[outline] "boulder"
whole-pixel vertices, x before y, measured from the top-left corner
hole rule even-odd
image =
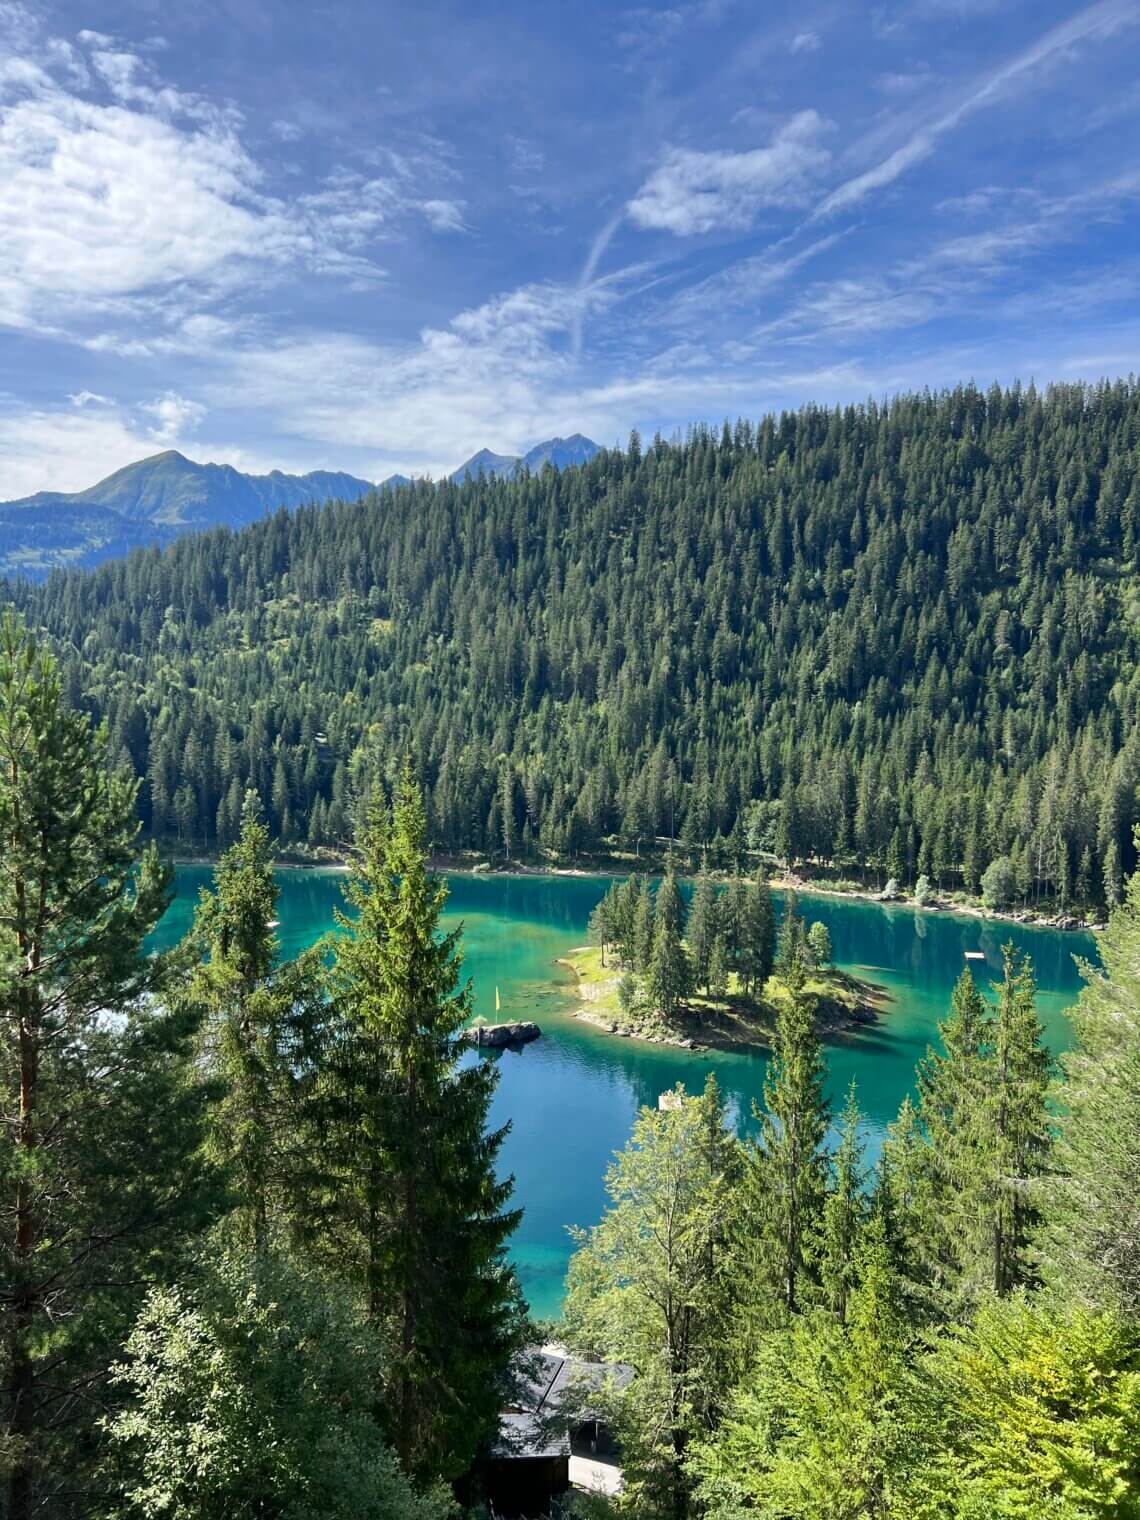
[[[541,1029],[537,1024],[527,1021],[522,1021],[492,1025],[476,1024],[465,1031],[466,1039],[477,1046],[487,1048],[497,1048],[528,1043],[540,1037]]]

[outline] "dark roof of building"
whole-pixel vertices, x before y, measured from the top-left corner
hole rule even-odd
[[[529,1458],[570,1454],[568,1426],[572,1423],[599,1418],[594,1396],[609,1386],[622,1391],[635,1377],[634,1369],[626,1364],[590,1362],[531,1347],[520,1355],[514,1367],[514,1390],[500,1420],[500,1434],[492,1455],[503,1458]]]

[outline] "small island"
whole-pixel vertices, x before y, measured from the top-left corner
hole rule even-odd
[[[654,892],[647,878],[633,877],[612,887],[590,920],[590,943],[559,959],[576,974],[581,1005],[576,1016],[617,1037],[639,1039],[693,1050],[714,1049],[754,1050],[767,1048],[793,981],[812,1006],[817,1029],[822,1036],[843,1034],[874,1022],[888,997],[884,989],[833,966],[830,937],[823,923],[807,924],[791,901],[777,943],[775,913],[766,880],[735,884],[719,893],[706,873],[699,875],[691,908],[687,911],[671,870]]]

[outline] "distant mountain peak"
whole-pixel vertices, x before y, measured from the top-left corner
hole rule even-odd
[[[512,478],[524,468],[537,474],[546,463],[551,463],[557,470],[585,463],[599,452],[599,447],[579,432],[567,438],[555,437],[536,445],[523,456],[497,454],[486,448],[481,449],[451,474],[449,478],[457,483],[469,478],[477,478],[480,473],[488,477]]]

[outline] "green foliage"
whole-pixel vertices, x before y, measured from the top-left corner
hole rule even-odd
[[[212,889],[202,891],[190,940],[202,958],[185,990],[189,1004],[204,1011],[202,1059],[219,1088],[208,1119],[207,1152],[231,1179],[234,1203],[229,1225],[242,1239],[262,1243],[272,1220],[296,1219],[307,1206],[301,1196],[306,1184],[313,1187],[311,1137],[306,1133],[304,1106],[313,1093],[326,1017],[319,950],[278,966],[273,916],[277,899],[272,842],[252,794],[247,794],[240,840],[220,857]]]
[[[169,902],[169,877],[151,852],[138,859],[134,780],[109,768],[106,736],[64,703],[58,669],[10,613],[0,625],[0,1283],[0,1382],[4,1386],[0,1448],[7,1470],[6,1520],[38,1515],[65,1473],[72,1491],[89,1484],[94,1423],[109,1398],[105,1372],[145,1285],[159,1276],[177,1249],[181,1231],[200,1220],[210,1192],[198,1160],[202,1098],[190,1063],[193,1022],[159,1002],[174,969],[170,958],[144,954],[143,942]]]
[[[824,1207],[828,1169],[825,1147],[830,1111],[824,1092],[824,1062],[811,999],[805,990],[803,971],[795,962],[787,979],[787,998],[780,1005],[772,1054],[765,1077],[763,1110],[753,1109],[760,1131],[747,1150],[743,1223],[745,1312],[763,1323],[797,1311],[816,1270],[817,1241]]]
[[[196,1275],[180,1284],[151,1290],[125,1346],[115,1379],[130,1401],[108,1424],[112,1445],[110,1476],[123,1497],[114,1514],[146,1520],[158,1515],[174,1520],[234,1520],[263,1513],[281,1520],[445,1520],[455,1509],[443,1494],[418,1495],[401,1472],[372,1419],[373,1390],[383,1375],[379,1347],[370,1328],[337,1288],[275,1253],[229,1253],[200,1263]]]
[[[646,988],[651,1004],[663,1018],[672,1018],[692,990],[693,982],[692,968],[678,928],[679,915],[671,910],[673,898],[680,902],[672,876],[667,876],[658,892],[657,919],[654,929],[654,947],[650,956]],[[661,911],[661,897],[667,890],[666,912]]]
[[[471,1010],[470,983],[460,988],[459,932],[438,933],[447,887],[425,866],[425,814],[419,789],[406,769],[390,809],[374,797],[344,891],[352,915],[339,915],[329,986],[342,1032],[328,1074],[326,1128],[332,1197],[327,1245],[335,1265],[359,1284],[386,1352],[383,1404],[386,1428],[406,1469],[417,1476],[458,1477],[496,1426],[505,1369],[523,1331],[521,1301],[505,1248],[520,1214],[507,1208],[513,1181],[495,1179],[495,1162],[506,1130],[487,1131],[487,1118],[498,1070],[490,1061],[461,1062],[463,1029]]]
[[[980,868],[1000,855],[1020,863],[1017,901],[1073,896],[1086,852],[1095,894],[1133,870],[1140,706],[1138,626],[1127,614],[1137,547],[1134,448],[1140,420],[1140,387],[1134,381],[1096,387],[958,389],[840,410],[813,407],[720,431],[697,427],[682,444],[604,451],[584,467],[517,479],[415,485],[399,492],[399,511],[376,501],[303,509],[34,586],[12,583],[7,592],[59,647],[67,681],[109,725],[111,753],[145,778],[144,819],[156,837],[194,848],[223,849],[236,839],[247,781],[285,846],[345,845],[350,805],[412,755],[428,796],[431,839],[441,848],[500,852],[513,819],[512,857],[527,833],[537,849],[571,855],[619,838],[633,851],[666,837],[724,867],[733,833],[788,858],[973,888]]]
[[[842,1117],[839,1142],[832,1165],[832,1177],[823,1210],[820,1249],[820,1274],[825,1303],[840,1322],[846,1321],[850,1296],[857,1280],[857,1256],[861,1246],[866,1213],[865,1188],[866,1179],[863,1169],[864,1146],[859,1132],[861,1119],[853,1081]]]
[[[692,1465],[698,1481],[698,1495],[710,1516],[723,1520],[749,1512],[789,1520],[914,1520],[937,1512],[924,1506],[912,1471],[927,1439],[920,1410],[907,1402],[913,1344],[880,1224],[873,1223],[859,1252],[857,1276],[846,1325],[819,1313],[798,1318],[789,1328],[764,1336],[750,1371],[732,1397],[721,1431],[695,1451]]]
[[[702,868],[697,878],[687,928],[687,940],[694,982],[707,992],[709,988],[711,963],[714,945],[719,933],[719,916],[716,889],[706,869]]]
[[[972,1520],[993,1516],[1021,1520],[1090,1520],[1096,1517],[1131,1520],[1140,1515],[1140,1333],[1134,1321],[1080,1307],[1060,1309],[1056,1303],[1036,1305],[1021,1296],[983,1306],[972,1324],[947,1338],[923,1368],[943,1409],[943,1449],[938,1460],[951,1501],[950,1513]]]
[[[819,920],[811,924],[807,932],[806,943],[813,964],[817,966],[827,966],[833,958],[833,948],[830,933],[826,925]]]
[[[989,909],[1001,909],[1009,906],[1015,899],[1017,891],[1017,879],[1014,864],[1008,856],[998,856],[983,872],[980,883],[983,902]]]
[[[632,1363],[639,1375],[614,1409],[623,1441],[627,1501],[638,1513],[685,1515],[690,1485],[684,1463],[691,1439],[713,1428],[731,1376],[731,1333],[735,1312],[729,1257],[739,1164],[739,1144],[725,1131],[723,1105],[714,1076],[709,1076],[703,1095],[667,1110],[642,1109],[630,1140],[606,1174],[609,1204],[600,1225],[578,1235],[579,1247],[569,1266],[564,1331],[570,1343],[584,1353]]]
[[[1098,1305],[1117,1308],[1135,1318],[1140,1312],[1140,1064],[1140,875],[1128,882],[1125,902],[1115,910],[1097,945],[1102,967],[1081,966],[1086,985],[1071,1015],[1075,1036],[1072,1049],[1061,1058],[1064,1078],[1052,1094],[1060,1112],[1060,1132],[1052,1169],[1038,1194],[1046,1215],[1041,1243],[1049,1278],[1057,1287]]]
[[[771,893],[765,878],[761,875],[742,892],[739,911],[739,943],[738,962],[741,979],[746,991],[755,997],[762,991],[774,968],[776,945],[776,919]]]

